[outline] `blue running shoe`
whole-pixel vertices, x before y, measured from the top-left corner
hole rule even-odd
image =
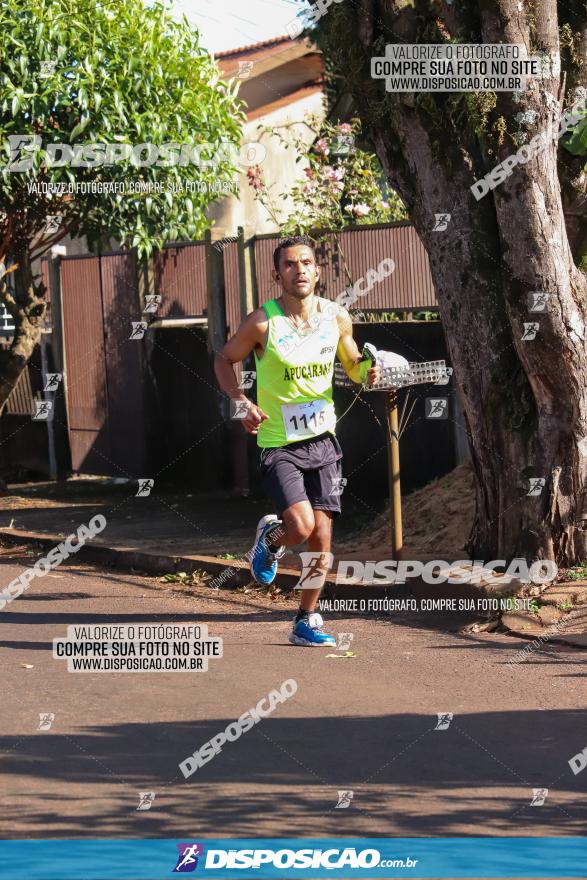
[[[323,646],[331,647],[336,646],[336,640],[333,636],[323,632],[322,628],[323,624],[323,620],[320,614],[316,613],[311,613],[307,619],[303,619],[295,623],[289,638],[289,642],[295,645],[302,646]]]
[[[285,552],[285,546],[279,547],[276,553],[271,553],[266,546],[265,539],[268,533],[278,525],[282,525],[282,521],[273,514],[263,516],[257,526],[255,541],[252,551],[252,557],[250,565],[251,572],[256,582],[262,585],[269,585],[274,581],[277,571],[277,561]]]

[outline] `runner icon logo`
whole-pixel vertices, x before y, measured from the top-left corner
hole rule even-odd
[[[449,728],[450,724],[454,717],[453,713],[437,713],[438,720],[436,725],[435,730],[445,730]]]
[[[203,855],[203,846],[199,844],[190,843],[192,844],[176,844],[179,853],[176,865],[172,873],[186,873],[195,871],[198,863],[198,859]]]
[[[425,398],[425,417],[429,419],[448,419],[448,398]]]
[[[530,312],[543,312],[547,310],[547,306],[550,295],[548,292],[540,291],[536,291],[528,294],[528,306]]]
[[[447,229],[451,219],[451,213],[435,213],[435,224],[432,231],[444,231]]]
[[[236,419],[241,420],[246,418],[249,412],[250,402],[247,400],[230,400],[230,415],[231,419]]]
[[[148,323],[143,321],[137,322],[131,321],[131,333],[128,339],[142,339],[148,327]]]
[[[45,379],[46,377],[46,382],[44,388],[45,391],[55,391],[58,389],[59,385],[62,380],[62,373],[47,373]]]
[[[341,496],[347,483],[347,478],[341,477],[337,477],[332,479],[331,494]]]
[[[524,329],[522,337],[522,341],[531,341],[535,339],[537,335],[539,328],[539,322],[524,322],[523,325]]]
[[[162,295],[147,295],[145,299],[145,305],[143,309],[143,313],[155,313],[161,303],[162,299]]]
[[[39,713],[39,717],[40,721],[37,730],[42,731],[46,731],[50,730],[52,723],[55,718],[55,713]]]
[[[549,789],[547,788],[533,788],[533,798],[529,806],[542,806],[544,803],[547,797]]]
[[[248,78],[250,75],[254,65],[254,62],[250,61],[238,61],[238,69],[237,78],[242,79]]]
[[[238,384],[239,389],[246,390],[252,388],[255,380],[256,375],[256,371],[248,371],[244,370],[242,373],[240,382]]]
[[[52,421],[53,417],[53,401],[41,401],[37,400],[34,401],[35,407],[35,411],[32,416],[32,420],[39,421]]]
[[[353,790],[338,790],[338,801],[336,805],[335,804],[335,809],[344,809],[349,807],[354,794]]]
[[[528,483],[528,487],[527,496],[536,496],[540,495],[546,483],[546,479],[542,477],[536,478],[529,478]]]
[[[139,803],[137,807],[136,806],[136,811],[145,811],[150,809],[153,803],[156,796],[156,792],[139,792]]]
[[[302,571],[296,589],[315,589],[323,586],[326,571],[332,566],[334,557],[332,553],[328,552],[310,551],[304,551],[299,553],[302,564]]]
[[[154,486],[154,480],[149,478],[145,478],[137,480],[138,486],[137,491],[135,497],[145,497],[149,496]]]
[[[351,647],[351,643],[353,639],[353,633],[337,633],[337,640],[336,649],[342,651],[348,651]]]

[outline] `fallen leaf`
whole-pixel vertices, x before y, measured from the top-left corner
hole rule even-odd
[[[325,656],[328,658],[352,658],[356,657],[356,654],[352,651],[347,651],[341,654],[329,654]]]
[[[22,663],[21,662],[21,667],[27,669],[31,669],[35,667],[32,664]]]

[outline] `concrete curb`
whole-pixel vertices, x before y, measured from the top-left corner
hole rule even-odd
[[[587,606],[579,606],[566,615],[561,615],[558,621],[548,625],[538,625],[532,615],[519,612],[502,615],[502,623],[508,633],[526,639],[530,642],[541,641],[568,645],[579,648],[587,648]]]
[[[114,565],[124,569],[133,568],[155,574],[164,574],[202,570],[225,585],[236,587],[248,585],[252,580],[248,562],[239,560],[225,560],[203,555],[180,555],[152,553],[127,547],[114,547],[87,541],[75,555],[87,562],[103,565]],[[417,578],[412,578],[406,584],[390,585],[338,583],[334,574],[328,574],[321,599],[373,599],[414,597],[418,599],[474,599],[492,597],[500,584],[472,584],[463,579],[458,583],[427,584]],[[13,529],[0,529],[0,539],[10,543],[38,543],[44,548],[50,549],[64,540],[64,536]],[[280,567],[275,585],[286,592],[292,590],[299,581],[299,570]],[[514,593],[522,585],[511,578],[506,591],[502,585],[502,592]],[[454,569],[454,575],[460,573],[463,569]]]
[[[121,547],[117,548],[89,541],[74,555],[85,561],[105,565],[115,565],[124,568],[134,568],[156,574],[165,574],[183,571],[190,573],[196,570],[202,570],[232,587],[243,586],[250,583],[252,579],[248,563],[240,560],[225,560],[203,555],[179,555],[151,553],[130,548]],[[360,589],[362,597],[368,598],[371,591],[376,598],[387,596],[388,587],[358,587],[354,585],[336,585],[334,575],[328,575],[323,597],[336,598],[355,597]],[[64,540],[64,536],[60,536],[14,529],[0,531],[0,539],[12,543],[37,543],[48,550]],[[287,568],[280,568],[275,585],[285,590],[292,590],[299,580],[299,571]]]

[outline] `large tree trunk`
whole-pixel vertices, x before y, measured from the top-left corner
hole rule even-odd
[[[400,193],[427,250],[455,376],[463,396],[475,471],[477,510],[469,548],[475,559],[547,558],[569,566],[587,557],[587,356],[585,326],[587,321],[587,279],[575,266],[566,232],[557,167],[556,137],[542,154],[516,169],[513,175],[478,202],[470,190],[472,183],[517,149],[508,138],[488,157],[489,136],[483,145],[471,123],[460,124],[451,109],[451,96],[429,96],[429,101],[417,102],[412,94],[386,99],[385,111],[381,110],[383,83],[370,80],[369,63],[375,40],[385,35],[387,41],[442,42],[442,35],[421,37],[416,29],[422,24],[408,4],[364,0],[350,16],[357,16],[349,32],[361,45],[347,65],[350,75],[339,68],[390,181]],[[536,111],[533,124],[525,126],[529,138],[551,125],[556,134],[561,111],[558,76],[532,82],[518,104],[507,94],[499,95],[491,119],[506,118],[516,129],[515,114]],[[502,0],[480,6],[478,34],[467,33],[467,42],[530,43],[530,27],[515,0]],[[532,24],[532,45],[554,52],[559,48],[555,0],[543,0]],[[530,313],[528,295],[541,290],[549,294],[546,312]],[[452,214],[446,232],[433,232],[435,212]],[[524,340],[524,323],[540,323],[535,340]],[[532,477],[546,480],[540,494],[530,494]],[[328,34],[323,48],[329,55]]]
[[[9,272],[14,278],[14,295],[9,291],[7,274],[0,280],[0,298],[13,318],[15,325],[15,331],[10,347],[0,350],[0,415],[10,394],[15,387],[22,372],[25,368],[41,336],[46,310],[46,302],[44,298],[45,289],[43,284],[36,285],[32,275],[30,256],[27,248],[23,247],[11,254],[8,260],[10,268]]]

